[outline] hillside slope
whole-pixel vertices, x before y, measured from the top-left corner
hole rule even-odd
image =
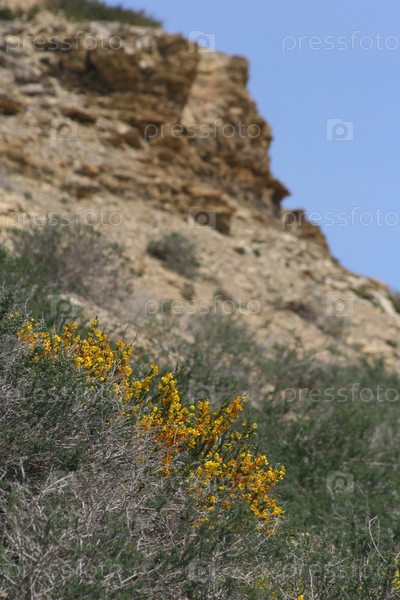
[[[382,356],[389,367],[400,370],[400,316],[393,307],[388,288],[380,282],[353,274],[341,266],[331,255],[321,230],[303,219],[301,211],[287,212],[280,206],[288,191],[271,173],[268,153],[272,138],[270,127],[261,117],[246,88],[249,67],[245,58],[204,51],[179,35],[114,23],[71,23],[62,16],[42,11],[32,20],[0,21],[0,224],[4,238],[16,227],[24,226],[50,212],[99,226],[108,238],[124,244],[126,256],[133,260],[133,295],[122,304],[112,300],[97,307],[80,299],[90,314],[97,313],[118,336],[129,321],[146,338],[145,320],[168,307],[181,316],[218,311],[235,314],[255,331],[261,345],[301,343],[324,358],[334,349],[345,355]],[[184,235],[196,248],[198,265],[193,276],[183,276],[146,251],[149,242],[174,232]]]

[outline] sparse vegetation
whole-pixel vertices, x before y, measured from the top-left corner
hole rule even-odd
[[[357,287],[353,289],[353,292],[359,297],[365,300],[367,300],[373,302],[374,298],[370,291],[364,287],[360,286],[362,287]]]
[[[39,60],[58,96],[26,95],[27,113],[21,122],[30,128],[7,158],[11,173],[0,167],[2,191],[2,223],[33,205],[47,202],[52,176],[64,179],[64,209],[75,205],[75,175],[88,174],[108,190],[93,195],[94,206],[121,207],[138,238],[130,242],[141,252],[136,263],[144,276],[128,288],[128,263],[119,244],[111,244],[97,227],[63,221],[56,215],[13,235],[14,246],[0,246],[0,600],[397,600],[400,596],[400,379],[383,362],[364,357],[383,348],[392,361],[400,343],[391,335],[392,307],[381,299],[382,334],[373,346],[373,304],[379,304],[369,283],[347,294],[352,277],[341,287],[341,270],[328,265],[326,255],[293,239],[270,248],[279,232],[262,217],[259,229],[253,213],[251,163],[247,152],[236,160],[226,147],[226,165],[214,161],[206,148],[201,149],[195,186],[184,193],[207,193],[211,205],[218,201],[219,189],[213,189],[212,164],[236,209],[237,186],[243,189],[244,210],[236,211],[232,233],[238,237],[236,255],[231,253],[232,242],[214,231],[186,228],[187,238],[176,232],[151,241],[145,231],[162,218],[132,193],[132,182],[119,155],[94,157],[94,136],[84,132],[75,146],[58,146],[37,200],[31,196],[29,183],[51,151],[32,145],[45,142],[38,129],[65,108],[50,101],[72,102],[74,89],[82,110],[92,103],[104,136],[140,116],[131,91],[101,89],[101,97],[86,98],[74,75],[59,91],[52,74],[79,69],[79,57],[70,64],[63,56],[29,57],[21,51],[8,58],[13,68],[1,74],[7,89],[13,78],[35,82]],[[145,14],[88,0],[49,0],[48,7],[78,21],[105,19],[150,26],[159,24]],[[150,59],[141,69],[157,88],[167,88],[165,101],[173,100],[180,76],[189,79],[193,56],[184,72],[163,75]],[[126,313],[109,311],[111,324],[94,319],[87,328],[70,304],[73,293],[87,309],[91,301],[105,310],[118,300]],[[122,329],[126,315],[133,318],[142,310],[140,334],[133,345],[107,336],[108,326]],[[237,104],[226,76],[243,68],[228,63],[221,85],[229,88],[223,102],[232,118],[249,102],[242,89]],[[309,345],[331,336],[319,355],[307,351],[298,343],[272,346],[268,334],[287,340],[302,335]],[[83,76],[92,94],[99,65],[93,52]],[[263,183],[277,187],[255,154],[256,191]],[[238,296],[260,300],[258,315],[239,312]],[[13,144],[15,119],[9,118],[3,142]],[[5,27],[9,34],[26,35],[25,22]],[[233,182],[235,163],[242,164],[240,186]],[[160,40],[162,57],[177,40]],[[318,290],[341,292],[331,303]],[[232,279],[218,290],[224,266]],[[392,292],[393,307],[400,313],[400,292]],[[175,306],[173,283],[185,302]],[[192,242],[204,233],[201,255]],[[335,337],[339,338],[349,356],[340,356]],[[173,186],[183,167],[168,173]],[[246,271],[235,274],[235,255]],[[14,18],[11,10],[2,8],[0,18]],[[159,106],[149,101],[144,119]],[[255,269],[251,253],[264,255]],[[268,127],[263,133],[260,149],[268,144]],[[48,114],[31,112],[39,103]],[[274,297],[281,315],[272,315]],[[357,343],[365,354],[354,359]],[[219,92],[213,79],[210,97]],[[129,104],[135,115],[128,122]],[[288,291],[277,299],[287,281]],[[43,31],[37,22],[32,33]],[[170,300],[160,300],[164,289]],[[55,34],[64,30],[54,23]]]
[[[396,312],[400,313],[400,292],[394,291],[393,293],[392,291],[390,298],[396,311]]]
[[[118,243],[108,243],[101,231],[76,219],[63,220],[60,215],[54,213],[44,219],[41,225],[32,225],[22,229],[16,229],[11,233],[18,258],[12,258],[3,253],[3,267],[7,281],[16,285],[26,285],[43,299],[48,295],[60,293],[81,295],[96,302],[108,303],[110,297],[115,298],[116,294],[123,295],[132,290],[123,273],[128,261],[123,255],[123,250]],[[13,273],[13,269],[22,277],[22,283]],[[7,261],[11,262],[7,267]],[[33,284],[36,279],[37,285]]]
[[[0,284],[6,287],[14,292],[19,302],[23,303],[29,300],[31,308],[32,314],[38,317],[45,314],[50,320],[51,305],[48,297],[51,288],[50,283],[44,273],[38,268],[34,266],[27,255],[21,253],[19,256],[11,254],[4,246],[0,246]]]
[[[46,9],[57,14],[60,10],[65,14],[66,18],[76,21],[115,21],[126,24],[144,27],[160,27],[162,23],[142,10],[125,9],[122,5],[110,6],[100,0],[47,0],[45,4]],[[35,6],[28,11],[24,11],[20,9],[0,8],[0,20],[11,20],[25,16],[29,19],[35,18],[40,8]]]
[[[195,278],[198,262],[195,247],[189,240],[178,232],[175,232],[164,236],[162,239],[150,241],[146,250],[150,255],[164,262],[167,267],[188,278]]]
[[[0,559],[0,591],[20,597],[71,598],[162,598],[172,593],[174,598],[201,598],[208,592],[221,597],[242,598],[245,589],[251,589],[253,575],[262,573],[261,556],[267,556],[269,536],[281,511],[270,493],[285,472],[271,468],[265,456],[250,443],[255,431],[251,423],[240,425],[243,400],[239,396],[213,410],[207,400],[189,405],[181,399],[172,373],[158,379],[155,365],[147,374],[138,365],[129,366],[131,348],[123,342],[110,343],[94,321],[87,336],[77,334],[75,325],[67,324],[59,331],[49,331],[28,316],[5,288],[1,295],[0,379],[4,396],[0,406],[2,471],[0,486],[1,536]],[[204,579],[204,569],[211,575]]]
[[[181,337],[182,322],[168,315],[159,330],[168,330],[168,342],[160,349],[166,366],[169,356],[176,356],[179,348],[183,357],[178,378],[180,388],[190,397],[195,393],[214,398],[214,402],[233,393],[248,393],[255,403],[247,408],[257,423],[261,451],[267,449],[270,460],[284,462],[287,474],[279,488],[285,514],[277,535],[271,540],[263,577],[253,582],[261,595],[243,597],[291,599],[304,594],[304,598],[355,599],[396,599],[400,590],[397,561],[400,549],[399,509],[400,491],[398,472],[400,462],[399,425],[400,382],[398,376],[387,371],[382,363],[363,360],[322,363],[299,347],[292,348],[274,347],[268,352],[259,346],[243,321],[226,315],[211,314],[194,316],[189,325],[192,338]]]
[[[261,347],[240,316],[223,314],[216,309],[186,318],[170,312],[146,323],[148,334],[158,342],[156,355],[149,356],[144,349],[108,340],[96,321],[86,333],[72,324],[61,324],[53,331],[46,316],[46,293],[65,284],[63,277],[76,271],[84,279],[79,252],[71,253],[65,267],[47,265],[44,255],[54,233],[42,231],[22,234],[19,257],[1,249],[0,334],[0,456],[0,595],[6,598],[149,598],[261,600],[269,599],[395,600],[400,594],[400,476],[399,377],[387,371],[381,362],[339,360],[322,363],[300,347]],[[173,356],[179,357],[177,372],[171,372]],[[68,234],[60,246],[68,249]]]
[[[139,11],[125,8],[121,5],[111,6],[100,0],[47,0],[47,8],[52,11],[63,10],[67,18],[79,21],[94,21],[98,20],[115,21],[132,25],[147,27],[157,27],[161,26],[161,22],[148,15],[142,10]]]
[[[13,12],[10,8],[0,8],[0,20],[12,20],[14,17],[15,16]]]

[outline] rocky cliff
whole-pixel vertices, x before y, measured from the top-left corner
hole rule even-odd
[[[192,307],[215,306],[215,295],[230,299],[227,307],[254,328],[261,344],[300,342],[326,356],[333,346],[348,355],[360,351],[368,356],[383,356],[389,366],[400,369],[400,318],[391,301],[388,288],[380,282],[355,275],[342,267],[331,255],[320,229],[303,218],[301,210],[288,213],[280,206],[288,191],[271,173],[268,152],[272,140],[271,131],[247,91],[248,65],[245,58],[200,50],[194,43],[165,31],[106,22],[74,23],[43,10],[33,18],[0,22],[0,222],[5,238],[10,229],[49,212],[88,215],[108,236],[124,243],[127,255],[135,262],[134,295],[116,315],[110,308],[89,306],[117,328],[123,321],[146,322],[146,306],[161,307],[164,300],[176,300],[184,313],[189,299]],[[150,240],[175,231],[190,238],[196,247],[200,263],[197,276],[190,282],[145,251]]]

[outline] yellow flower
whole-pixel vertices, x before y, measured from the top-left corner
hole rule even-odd
[[[240,418],[246,398],[238,396],[216,408],[212,408],[209,398],[187,406],[182,400],[174,375],[170,372],[160,378],[151,401],[148,397],[153,380],[159,374],[156,364],[150,364],[150,374],[141,380],[134,379],[132,369],[129,365],[132,347],[118,340],[113,347],[108,340],[107,335],[98,329],[98,319],[93,321],[85,339],[77,333],[77,325],[71,322],[65,325],[61,333],[41,331],[34,320],[30,319],[23,324],[17,335],[30,348],[31,360],[36,362],[46,358],[55,359],[63,353],[69,355],[90,389],[110,383],[122,406],[117,418],[131,419],[134,424],[134,436],[149,435],[153,438],[152,450],[160,455],[160,474],[167,477],[174,473],[185,474],[188,493],[194,495],[199,509],[214,510],[217,506],[228,511],[236,500],[244,502],[249,506],[251,516],[267,534],[272,534],[270,522],[282,516],[283,512],[270,495],[273,488],[285,475],[284,467],[274,469],[270,466],[266,456],[260,453],[247,441],[251,432],[256,429],[256,424],[248,424]],[[203,522],[207,517],[202,517],[196,522]],[[240,422],[245,429],[240,432]],[[302,594],[298,599],[305,600]]]

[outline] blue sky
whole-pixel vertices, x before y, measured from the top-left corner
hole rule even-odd
[[[194,37],[204,31],[206,44],[215,43],[216,50],[246,56],[250,62],[250,90],[260,112],[272,127],[274,139],[271,149],[272,171],[293,193],[284,203],[285,209],[303,207],[311,219],[322,226],[333,255],[345,266],[357,273],[377,278],[400,290],[400,185],[399,181],[400,139],[400,6],[399,0],[316,0],[273,2],[269,0],[233,0],[224,3],[208,0],[196,3],[185,0],[124,0],[122,6],[144,10],[163,20],[166,30]],[[121,0],[108,0],[108,4],[121,4]]]

